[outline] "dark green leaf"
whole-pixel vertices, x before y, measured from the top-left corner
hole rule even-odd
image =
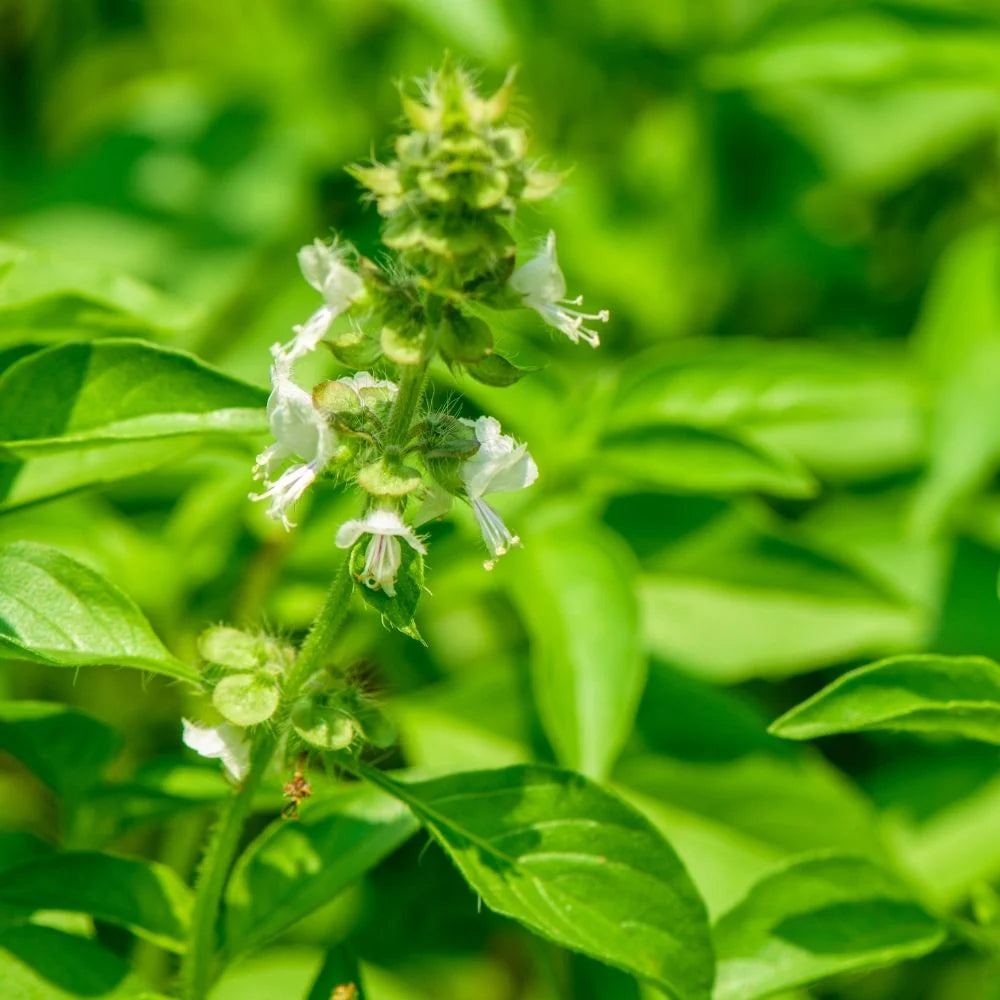
[[[265,392],[208,367],[189,354],[133,340],[110,340],[60,345],[33,354],[14,364],[0,376],[0,446],[9,458],[31,458],[39,455],[72,451],[92,445],[209,433],[256,433],[266,430]]]
[[[183,950],[192,900],[190,891],[172,870],[159,864],[98,852],[71,852],[34,860],[0,873],[0,903],[20,907],[29,912],[52,910],[85,913],[107,922],[122,926],[168,949]]]
[[[375,590],[360,582],[357,588],[366,602],[381,614],[383,623],[386,627],[393,628],[423,642],[413,619],[423,591],[424,573],[424,558],[407,544],[402,544],[401,563],[395,582],[395,595],[391,597],[381,589]],[[356,579],[361,579],[368,542],[363,539],[351,552],[351,569]]]
[[[5,1000],[78,1000],[85,997],[94,1000],[124,1000],[128,998],[150,997],[130,975],[128,966],[123,960],[94,941],[49,927],[26,924],[0,928],[0,982]]]
[[[323,964],[312,985],[306,1000],[331,1000],[338,986],[354,986],[357,992],[350,1000],[366,1000],[366,995],[361,982],[361,972],[357,957],[341,945],[329,949],[324,959]]]
[[[537,366],[525,367],[519,367],[498,353],[492,353],[475,362],[465,363],[463,367],[471,377],[484,384],[493,387],[507,387],[516,383],[529,374],[538,370]]]
[[[60,795],[77,797],[84,794],[101,776],[103,770],[117,752],[121,741],[117,732],[92,717],[61,705],[39,702],[0,702],[0,748],[19,760]]]
[[[714,1000],[751,1000],[819,980],[838,973],[880,967],[931,952],[945,940],[942,924],[915,902],[904,884],[866,859],[842,856],[828,856],[795,861],[760,881],[743,901],[719,920],[714,933],[719,965]]]
[[[277,821],[249,846],[235,868],[226,892],[226,950],[235,955],[259,946],[327,902],[389,854],[413,834],[417,825],[409,811],[393,798],[367,786],[355,786],[319,801],[303,804],[298,821]]]
[[[641,814],[580,775],[539,766],[517,766],[503,769],[460,773],[425,783],[402,784],[368,768],[364,775],[407,803],[489,907],[522,922],[537,933],[654,983],[678,1000],[708,1000],[713,976],[712,952],[704,906],[672,848]]]
[[[886,659],[849,672],[777,720],[770,729],[776,734],[789,739],[810,739],[835,733],[885,729],[958,736],[1000,745],[1000,664],[984,658],[912,655]]]
[[[74,667],[103,664],[138,668],[198,683],[198,673],[171,655],[159,641],[141,612],[131,600],[92,570],[47,546],[26,542],[17,542],[0,547],[0,655],[56,666]]]

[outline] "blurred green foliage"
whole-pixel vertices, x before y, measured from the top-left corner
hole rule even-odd
[[[647,812],[676,847],[716,918],[776,869],[824,849],[864,855],[891,866],[939,908],[995,921],[1000,865],[1000,750],[993,745],[877,732],[829,737],[814,750],[767,736],[766,724],[838,675],[877,656],[913,651],[1000,656],[997,574],[1000,564],[1000,17],[995,0],[364,0],[0,0],[0,369],[55,341],[127,334],[193,352],[232,375],[266,386],[268,347],[311,311],[311,293],[296,271],[295,249],[332,229],[372,252],[379,221],[343,168],[379,149],[399,111],[395,82],[422,73],[448,49],[494,85],[517,63],[519,99],[544,165],[572,169],[562,190],[519,235],[524,250],[552,226],[571,288],[613,312],[599,352],[574,347],[525,319],[496,330],[503,352],[543,370],[502,393],[437,372],[440,395],[459,389],[529,444],[543,473],[531,496],[515,500],[526,547],[483,574],[470,518],[435,528],[419,625],[428,647],[384,631],[360,606],[338,652],[397,720],[402,744],[386,764],[416,764],[427,773],[553,760],[603,779]],[[139,604],[175,656],[192,661],[197,633],[217,620],[298,632],[312,620],[328,583],[336,526],[355,512],[344,494],[319,490],[289,535],[246,502],[254,442],[157,452],[155,472],[28,505],[11,486],[11,463],[0,466],[0,541],[43,541],[99,570]],[[361,957],[373,1000],[633,1000],[641,989],[625,976],[535,939],[477,904],[444,856],[417,838],[219,984],[217,999],[304,995],[328,945],[343,940]],[[157,860],[188,879],[221,778],[182,759],[177,720],[185,704],[180,686],[109,669],[81,674],[10,663],[0,675],[2,697],[65,702],[123,731],[124,747],[85,798],[58,799],[15,755],[0,760],[2,826],[76,849],[107,847]],[[844,974],[784,1000],[990,1000],[1000,996],[997,959],[953,941],[943,952],[884,971]],[[170,977],[165,957],[139,944],[136,965],[148,981]],[[131,942],[102,925],[101,941],[121,953]]]

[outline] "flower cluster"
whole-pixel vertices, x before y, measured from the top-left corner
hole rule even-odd
[[[316,240],[297,254],[302,276],[321,298],[316,310],[284,342],[273,345],[267,413],[273,441],[257,458],[252,475],[264,485],[251,499],[267,502],[267,513],[290,530],[292,509],[314,483],[323,478],[357,489],[364,501],[359,516],[342,523],[330,543],[345,550],[350,575],[386,625],[419,637],[413,618],[422,591],[427,543],[417,532],[422,525],[449,512],[456,499],[470,508],[486,549],[486,570],[519,541],[487,498],[524,489],[534,484],[540,471],[526,448],[489,415],[469,418],[430,406],[425,388],[437,357],[451,369],[491,386],[509,386],[528,373],[495,350],[493,332],[483,317],[496,310],[528,308],[572,341],[598,346],[596,324],[608,322],[608,311],[583,312],[580,298],[569,298],[551,231],[537,254],[518,265],[513,229],[517,207],[550,194],[561,178],[526,159],[527,135],[507,119],[512,77],[493,96],[481,97],[467,72],[447,64],[421,84],[417,98],[403,97],[409,129],[397,138],[391,159],[350,168],[381,214],[384,251],[376,264],[342,242]],[[378,746],[391,739],[386,721],[364,696],[330,675],[285,686],[295,655],[277,640],[221,627],[207,632],[203,652],[214,711],[226,721],[210,728],[185,721],[184,742],[202,755],[220,759],[237,781],[247,768],[246,728],[285,719],[299,745],[341,750],[359,739]],[[295,364],[322,345],[353,374],[321,382],[308,390],[295,380]]]
[[[316,241],[298,253],[302,274],[323,300],[287,343],[273,346],[268,414],[274,442],[258,457],[254,473],[265,485],[253,498],[268,501],[268,513],[289,528],[291,507],[320,476],[359,485],[367,495],[366,511],[341,526],[334,543],[351,551],[351,570],[365,590],[396,600],[401,572],[428,553],[415,529],[447,512],[456,497],[470,506],[487,551],[486,569],[520,540],[485,498],[531,486],[539,472],[528,451],[488,415],[472,420],[424,409],[420,390],[433,355],[491,385],[511,384],[523,373],[494,350],[492,332],[474,308],[529,307],[573,342],[600,343],[594,324],[608,321],[608,312],[582,312],[580,298],[569,299],[552,232],[538,253],[517,267],[510,229],[518,204],[548,194],[560,178],[527,162],[525,132],[505,121],[512,80],[491,97],[480,97],[466,72],[448,65],[422,84],[420,99],[403,99],[410,129],[397,139],[391,161],[352,168],[384,217],[383,240],[390,254],[381,266],[355,254],[343,243]],[[362,371],[305,390],[294,381],[293,364],[325,342],[342,362],[349,355],[396,369],[395,381]]]

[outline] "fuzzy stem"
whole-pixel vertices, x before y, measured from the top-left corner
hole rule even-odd
[[[327,654],[346,617],[353,588],[349,567],[349,553],[345,553],[341,558],[323,605],[297,655],[295,664],[289,675],[285,686],[289,700],[293,700],[303,685],[322,665],[322,660]]]
[[[428,364],[426,360],[416,365],[404,366],[399,383],[399,388],[390,418],[386,436],[389,444],[401,446],[405,443],[423,392],[428,370]]]
[[[183,996],[186,1000],[204,1000],[214,977],[214,960],[217,947],[216,927],[221,900],[228,875],[237,851],[244,825],[251,811],[253,798],[274,752],[275,739],[269,732],[261,732],[252,748],[249,769],[239,789],[223,805],[200,867],[192,916],[189,942],[182,964]]]

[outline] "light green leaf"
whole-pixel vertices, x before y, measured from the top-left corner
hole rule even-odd
[[[594,457],[594,469],[602,476],[609,474],[615,477],[615,488],[622,491],[622,479],[638,487],[663,489],[670,491],[719,493],[757,491],[792,497],[809,497],[818,489],[811,475],[792,457],[733,432],[687,426],[661,424],[610,432],[602,439],[600,449]]]
[[[100,779],[103,770],[117,752],[121,741],[117,732],[90,716],[62,705],[42,702],[19,701],[0,703],[0,748],[20,761],[60,795],[76,797],[86,794],[89,788]]]
[[[931,655],[913,655],[886,659],[849,672],[779,718],[770,728],[773,733],[789,739],[810,739],[835,733],[881,730],[911,731],[958,736],[1000,745],[1000,664],[982,657],[954,657]]]
[[[266,430],[265,392],[214,370],[188,354],[133,340],[107,340],[96,342],[58,345],[23,358],[0,375],[0,448],[9,460],[70,451],[93,445],[210,433],[256,433]]]
[[[813,342],[764,343],[748,339],[714,340],[681,341],[644,354],[625,364],[609,420],[615,430],[652,425],[686,426],[752,435],[752,440],[781,454],[792,455],[817,475],[846,479],[885,474],[885,470],[912,467],[920,457],[923,433],[916,380],[903,353],[885,349],[833,347]]]
[[[94,1000],[123,1000],[127,998],[152,997],[131,976],[126,962],[94,941],[46,926],[24,924],[0,928],[0,982],[5,997],[11,1000],[79,1000],[82,996]]]
[[[69,852],[34,860],[0,873],[0,903],[22,908],[28,912],[51,910],[85,913],[104,921],[124,927],[168,949],[179,951],[184,947],[192,900],[191,892],[172,870],[160,864],[98,852]]]
[[[53,335],[80,334],[89,330],[95,333],[167,330],[187,323],[189,318],[162,294],[133,278],[98,267],[84,260],[64,257],[45,249],[31,249],[0,242],[0,343],[16,336],[37,338],[40,332],[47,340]]]
[[[757,676],[776,677],[799,673],[849,658],[902,652],[923,642],[930,623],[926,608],[905,599],[865,571],[799,541],[788,532],[758,525],[737,510],[717,518],[651,560],[651,572],[640,585],[648,648],[659,657],[700,676],[730,682]]]
[[[899,880],[864,858],[829,856],[796,860],[757,883],[746,898],[718,921],[714,933],[718,959],[718,975],[713,1000],[753,1000],[844,972],[875,968],[923,955],[937,948],[947,936],[940,922],[921,907]]]
[[[712,952],[703,904],[672,848],[640,813],[580,775],[541,766],[516,766],[504,769],[461,773],[424,783],[403,784],[367,767],[363,775],[406,803],[455,862],[462,874],[490,908],[519,921],[534,931],[566,947],[582,952],[660,986],[673,1000],[708,1000],[713,976]]]
[[[317,801],[304,803],[297,822],[279,821],[271,826],[247,848],[236,866],[226,891],[226,950],[233,956],[261,945],[330,900],[403,843],[416,831],[416,823],[409,811],[395,799],[364,785],[349,788]]]
[[[1000,291],[996,277],[1000,267],[1000,228],[991,223],[965,232],[943,254],[934,274],[913,341],[937,390],[931,430],[931,457],[914,506],[913,517],[916,526],[929,534],[937,530],[963,500],[987,482],[1000,460]]]
[[[47,454],[23,461],[0,462],[0,512],[21,507],[80,489],[144,474],[164,464],[185,458],[197,449],[204,439],[188,436],[144,441],[78,446],[69,459],[63,454]]]
[[[561,763],[597,779],[606,777],[631,728],[646,674],[646,662],[641,650],[638,609],[634,589],[634,567],[630,552],[614,534],[589,523],[584,527],[569,526],[530,533],[524,550],[514,557],[524,568],[510,576],[510,592],[522,612],[532,638],[531,662],[536,701],[545,729]]]
[[[26,542],[17,542],[0,547],[0,655],[49,665],[70,667],[104,665],[132,667],[198,683],[199,673],[172,656],[159,641],[143,615],[131,600],[92,570],[47,546]]]

